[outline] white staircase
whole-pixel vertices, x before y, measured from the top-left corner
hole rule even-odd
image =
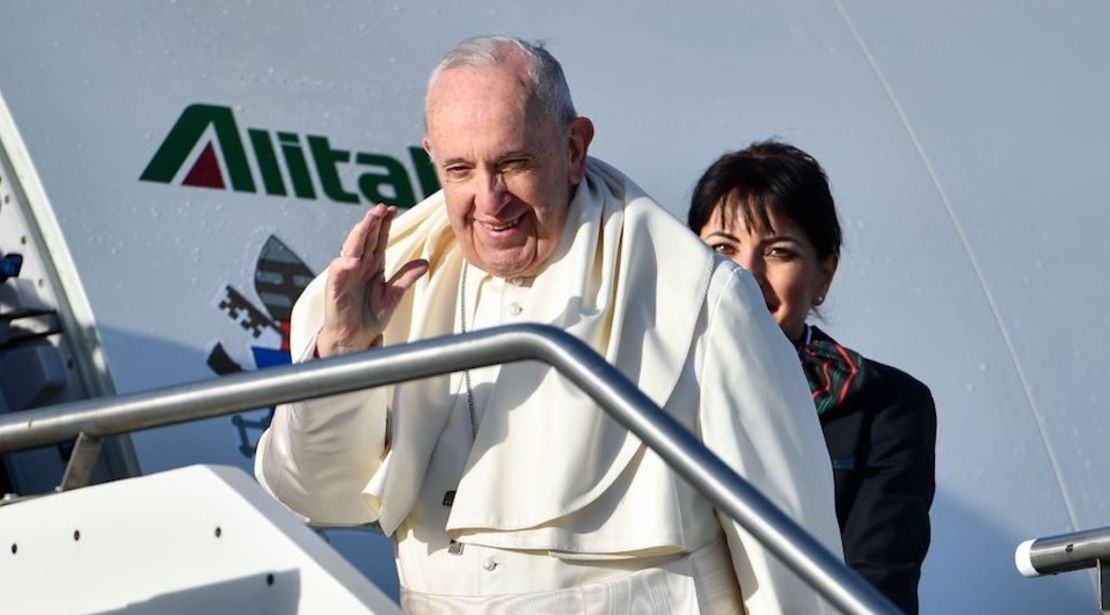
[[[266,493],[242,470],[221,466],[194,466],[0,505],[0,612],[7,614],[144,614],[279,615],[332,613],[399,614],[401,610],[309,528]]]

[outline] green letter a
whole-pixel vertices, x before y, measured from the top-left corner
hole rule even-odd
[[[213,126],[220,151],[229,173],[233,189],[242,192],[255,192],[255,184],[252,177],[243,144],[231,108],[213,105],[192,104],[185,109],[142,174],[140,180],[164,183],[171,182],[209,126]]]

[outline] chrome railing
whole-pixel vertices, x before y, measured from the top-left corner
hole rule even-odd
[[[202,419],[297,400],[315,398],[486,366],[525,360],[541,361],[553,367],[594,399],[598,405],[655,451],[719,510],[729,515],[831,603],[846,613],[857,615],[898,614],[899,610],[862,578],[821,545],[587,345],[568,334],[552,327],[525,324],[493,328],[462,335],[437,338],[290,366],[225,376],[216,380],[106,399],[81,401],[0,417],[0,452],[30,448],[80,438],[96,443],[105,436]]]
[[[1101,613],[1110,613],[1110,526],[1023,541],[1015,550],[1015,565],[1023,576],[1031,578],[1093,568],[1097,571],[1096,595]]]

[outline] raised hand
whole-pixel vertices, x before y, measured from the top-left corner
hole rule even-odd
[[[420,276],[427,272],[429,264],[424,260],[413,260],[402,266],[388,282],[384,277],[385,253],[391,222],[397,214],[397,208],[376,204],[352,229],[345,240],[339,257],[332,260],[329,266],[325,297],[325,323],[317,339],[317,356],[324,357],[367,349],[380,344],[382,334],[402,296]]]

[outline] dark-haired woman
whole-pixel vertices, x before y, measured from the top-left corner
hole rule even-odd
[[[815,159],[796,147],[769,140],[721,157],[709,167],[695,187],[687,224],[714,250],[747,268],[759,283],[773,317],[798,350],[818,412],[834,470],[837,512],[846,561],[907,613],[918,613],[917,586],[930,539],[929,511],[935,490],[934,476],[936,415],[929,388],[904,372],[861,356],[805,322],[810,311],[823,303],[837,269],[841,243],[841,231],[825,173]]]

